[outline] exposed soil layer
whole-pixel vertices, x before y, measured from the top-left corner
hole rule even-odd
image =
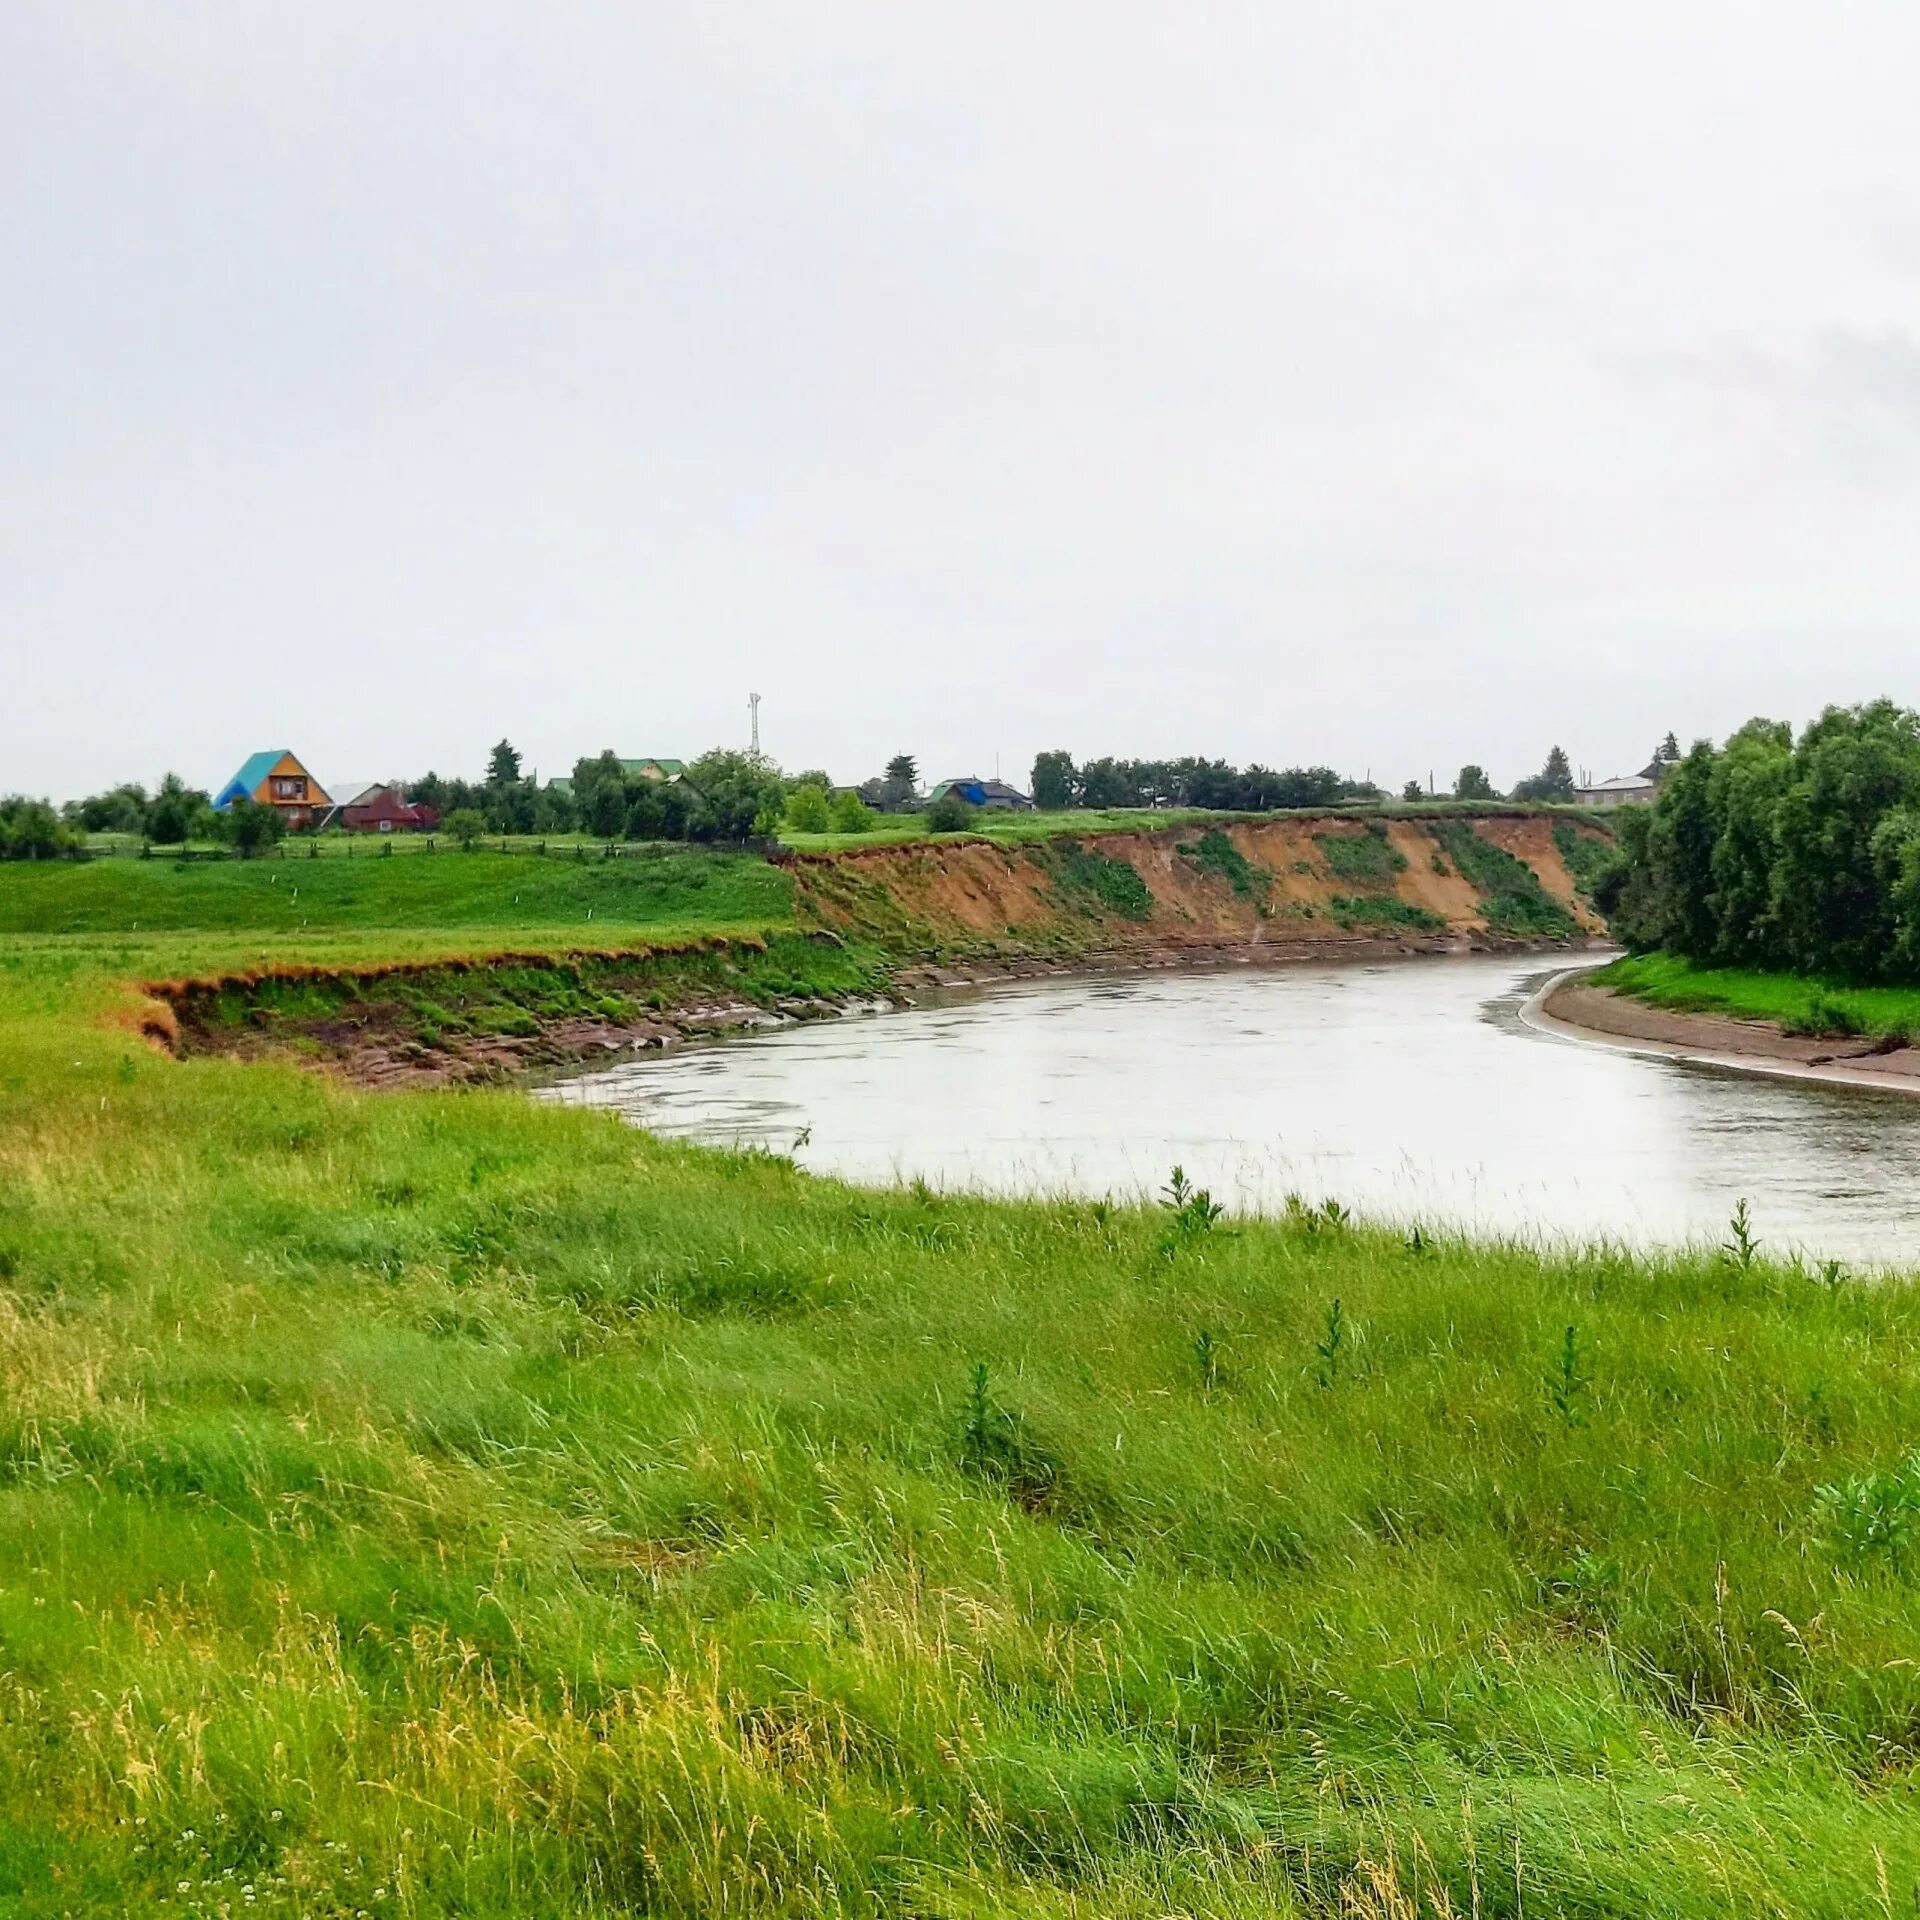
[[[1566,870],[1546,818],[1430,823],[1307,816],[1196,829],[1052,839],[1013,849],[975,838],[888,846],[793,860],[802,930],[758,940],[714,940],[557,955],[512,954],[356,971],[288,969],[150,986],[146,1030],[179,1053],[302,1057],[368,1087],[414,1087],[494,1081],[763,1026],[830,1017],[860,1002],[898,1001],[923,988],[1079,970],[1586,945],[1599,924]]]
[[[832,936],[795,934],[760,941],[737,939],[564,955],[513,955],[352,971],[281,970],[151,986],[164,1015],[150,1024],[178,1053],[302,1057],[370,1088],[484,1083],[758,1027],[832,1016],[860,998],[889,992],[885,970]]]
[[[1920,1051],[1895,1040],[1847,1040],[1787,1034],[1773,1024],[1728,1015],[1668,1010],[1575,978],[1558,982],[1535,1008],[1544,1025],[1561,1027],[1579,1036],[1611,1041],[1693,1061],[1920,1093]]]
[[[793,859],[798,909],[818,924],[911,947],[1011,942],[1024,947],[1197,947],[1301,941],[1316,948],[1395,933],[1577,938],[1602,932],[1602,923],[1574,882],[1555,840],[1556,820],[1538,814],[1477,819],[1365,821],[1346,816],[1291,816],[1212,827],[1061,837],[1011,847],[979,839],[885,845]],[[1514,861],[1513,891],[1497,895],[1468,876],[1445,843],[1446,834],[1466,832]],[[1604,846],[1609,836],[1584,822],[1571,830]],[[1518,913],[1518,895],[1531,890],[1530,913]]]

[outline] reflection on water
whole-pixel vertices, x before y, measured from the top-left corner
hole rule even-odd
[[[1156,1192],[1175,1163],[1237,1208],[1277,1211],[1289,1192],[1336,1198],[1366,1214],[1540,1237],[1675,1242],[1718,1232],[1737,1198],[1748,1198],[1767,1242],[1874,1265],[1920,1264],[1920,1098],[1747,1076],[1556,1039],[1523,1025],[1518,1009],[1551,970],[1536,957],[1469,957],[1170,976],[1122,976],[988,988],[901,1013],[806,1026],[635,1062],[549,1089],[548,1098],[610,1107],[661,1133],[790,1149],[812,1169],[880,1182],[918,1175],[950,1187],[1121,1195]]]

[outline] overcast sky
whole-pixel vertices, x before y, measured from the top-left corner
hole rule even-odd
[[[1920,634],[1920,7],[1396,0],[791,4],[3,0],[0,29],[0,788],[68,794],[173,768],[215,786],[255,747],[292,746],[322,779],[477,770],[503,731],[545,775],[594,750],[681,755],[744,740],[751,689],[774,757],[856,780],[904,749],[930,774],[1028,770],[1035,749],[1325,763],[1393,782],[1479,760],[1506,786],[1558,743],[1600,777],[1639,765],[1668,726],[1684,738],[1885,692],[1913,701]]]

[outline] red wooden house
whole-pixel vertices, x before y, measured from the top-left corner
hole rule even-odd
[[[387,833],[430,830],[438,824],[438,812],[430,806],[409,802],[400,788],[391,784],[376,784],[362,788],[337,808],[328,823],[353,832]]]

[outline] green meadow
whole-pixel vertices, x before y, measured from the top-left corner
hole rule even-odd
[[[610,860],[600,848],[572,845],[540,855],[532,851],[459,850],[443,844],[430,855],[419,842],[399,857],[382,857],[381,843],[361,840],[354,856],[310,857],[299,842],[286,843],[277,854],[252,860],[119,856],[80,862],[29,863],[0,870],[0,934],[248,929],[296,936],[327,935],[344,929],[537,928],[583,934],[592,924],[654,924],[670,918],[732,924],[779,919],[788,911],[789,882],[778,869],[748,854],[624,847]]]
[[[1220,1216],[1204,1196],[1004,1203],[811,1179],[780,1157],[682,1147],[508,1090],[366,1096],[291,1065],[163,1056],[136,1035],[137,983],[275,961],[326,967],[575,944],[589,905],[596,946],[788,923],[777,871],[697,853],[597,866],[454,854],[367,862],[325,897],[303,866],[0,868],[0,1366],[0,1913],[310,1916],[1208,1916],[1855,1916],[1919,1911],[1920,1298],[1908,1284],[1780,1265],[1739,1238],[1681,1256],[1484,1244],[1369,1228],[1316,1194],[1272,1222]]]

